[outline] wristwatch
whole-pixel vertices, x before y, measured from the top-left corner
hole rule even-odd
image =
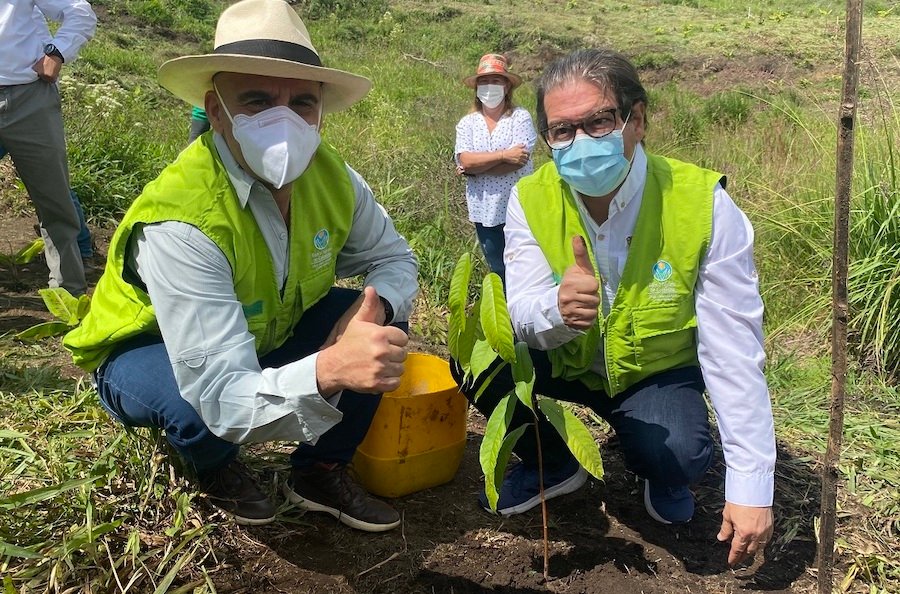
[[[391,304],[385,297],[379,296],[381,302],[385,313],[385,325],[390,324],[394,316],[394,312]]]
[[[52,43],[47,43],[44,47],[44,54],[49,56],[53,56],[59,58],[64,64],[65,58],[56,46]]]

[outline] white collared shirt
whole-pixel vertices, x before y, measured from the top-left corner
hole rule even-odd
[[[763,308],[753,256],[753,231],[748,219],[719,184],[714,190],[712,235],[709,247],[702,261],[695,291],[695,306],[698,328],[698,355],[703,376],[717,418],[727,468],[725,498],[732,503],[753,506],[770,506],[773,500],[775,452],[774,426],[766,381],[763,372],[765,359],[762,329]],[[558,289],[552,271],[529,228],[515,188],[510,197],[505,230],[506,283],[509,309],[516,335],[534,349],[551,350],[583,334],[564,325],[558,306]],[[601,298],[604,314],[608,313],[621,279],[631,241],[637,219],[647,173],[647,158],[640,144],[635,149],[631,171],[610,204],[608,220],[598,226],[588,214],[579,196],[575,194],[597,263],[602,289]],[[604,373],[602,348],[595,359],[594,370]]]
[[[44,54],[44,45],[50,41],[56,46],[68,64],[75,60],[82,46],[94,35],[97,19],[89,3],[84,0],[6,0],[0,3],[0,86],[26,84],[37,80],[38,76],[32,67]],[[61,24],[55,35],[51,35],[44,17]]]
[[[125,266],[146,285],[182,397],[195,408],[215,435],[234,443],[286,440],[315,443],[319,437],[343,418],[335,406],[339,394],[326,400],[318,391],[316,376],[317,352],[278,368],[261,369],[256,351],[254,336],[249,332],[243,311],[234,289],[231,266],[217,245],[197,228],[182,222],[168,221],[134,230]],[[418,287],[416,258],[359,174],[347,166],[357,199],[349,236],[337,258],[337,277],[365,275],[365,284],[373,286],[394,308],[396,321],[408,319]],[[243,208],[249,206],[270,251],[280,288],[286,282],[290,234],[270,191],[239,167],[221,136],[214,132],[215,146]]]

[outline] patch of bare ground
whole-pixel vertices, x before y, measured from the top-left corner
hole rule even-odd
[[[800,78],[813,79],[817,77],[830,75],[831,71],[818,71],[811,66],[799,67],[791,58],[777,54],[737,56],[728,58],[723,56],[711,56],[691,58],[658,68],[646,68],[641,71],[642,81],[649,89],[671,81],[678,81],[680,86],[694,91],[701,95],[708,95],[737,88],[744,89],[762,88],[774,83],[785,82],[793,83]]]
[[[694,490],[699,505],[692,523],[678,527],[661,526],[650,520],[643,508],[641,482],[625,470],[616,439],[605,440],[603,451],[607,480],[591,479],[579,492],[549,501],[549,580],[543,579],[543,532],[539,508],[507,519],[489,515],[479,508],[475,499],[482,484],[477,451],[483,430],[483,419],[473,413],[464,460],[452,482],[391,501],[404,515],[401,527],[385,534],[364,534],[345,527],[329,516],[283,509],[279,521],[270,526],[247,528],[225,525],[216,538],[217,567],[209,572],[219,592],[473,593],[490,591],[512,594],[539,592],[602,594],[614,591],[620,594],[683,592],[809,592],[815,585],[809,571],[816,551],[810,522],[818,505],[817,478],[806,464],[781,448],[776,499],[777,536],[762,555],[749,565],[732,571],[726,565],[727,545],[715,541],[721,520],[723,477],[721,470],[712,471]],[[263,480],[275,490],[285,471],[263,470]],[[721,455],[718,451],[716,468],[721,469]]]

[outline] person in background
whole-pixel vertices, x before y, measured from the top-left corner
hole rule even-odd
[[[71,195],[62,115],[57,82],[63,65],[72,63],[85,43],[94,35],[97,18],[86,0],[7,0],[0,10],[0,107],[0,142],[8,152],[36,210],[45,247],[45,256],[49,270],[49,286],[64,288],[76,296],[86,292],[85,270],[77,240],[82,226]],[[61,23],[54,35],[50,33],[45,19]]]
[[[78,217],[80,225],[80,231],[77,237],[77,242],[80,254],[83,262],[86,267],[93,263],[93,242],[90,230],[87,224],[83,208],[75,190],[70,188],[70,195]],[[0,144],[0,159],[6,156],[7,152],[4,147]],[[40,236],[40,226],[36,224],[36,230]]]
[[[194,141],[198,137],[210,129],[210,123],[205,111],[202,107],[196,106],[192,106],[190,118],[189,143]]]
[[[765,377],[762,325],[763,308],[753,256],[753,229],[725,189],[726,178],[719,173],[645,151],[643,141],[647,126],[648,96],[633,65],[617,51],[588,48],[565,56],[547,66],[537,85],[537,113],[540,132],[551,151],[553,160],[519,182],[511,194],[506,223],[506,284],[509,312],[517,338],[528,343],[536,374],[535,393],[589,406],[610,424],[618,436],[626,467],[643,480],[643,502],[650,517],[664,524],[688,523],[696,510],[690,486],[701,478],[713,461],[713,447],[704,390],[708,392],[718,423],[726,463],[725,500],[718,540],[731,542],[728,563],[737,564],[765,546],[774,531],[772,509],[776,452],[772,411]],[[509,429],[530,424],[514,449],[519,458],[503,482],[497,507],[500,514],[523,513],[541,502],[533,418],[520,404]],[[557,497],[582,487],[587,475],[544,415],[539,418],[546,498]],[[506,370],[492,380],[474,405],[487,416],[514,384]],[[471,400],[492,370],[462,388]]]
[[[475,225],[477,236],[489,268],[503,279],[504,226],[507,203],[510,191],[519,179],[533,171],[531,155],[537,137],[531,117],[527,110],[513,104],[513,90],[521,84],[521,78],[509,72],[506,57],[498,54],[487,54],[480,59],[475,74],[464,79],[464,84],[476,91],[471,112],[460,120],[456,127],[455,159],[458,173],[466,176],[466,196],[469,218]]]
[[[388,504],[368,495],[348,467],[372,421],[382,393],[399,387],[406,356],[408,320],[418,288],[416,258],[366,183],[319,134],[324,114],[346,109],[364,97],[372,85],[367,78],[324,66],[297,11],[283,0],[242,0],[223,10],[217,23],[214,53],[172,59],[159,67],[160,84],[191,105],[203,105],[214,131],[195,140],[133,201],[111,241],[105,269],[93,295],[90,313],[63,339],[76,364],[93,374],[103,407],[125,426],[161,427],[197,486],[211,502],[244,524],[272,523],[277,509],[238,456],[242,444],[275,441],[299,441],[283,491],[288,500],[304,509],[330,514],[346,525],[365,531],[384,531],[400,525],[400,514]],[[334,287],[335,278],[364,275],[364,291]]]

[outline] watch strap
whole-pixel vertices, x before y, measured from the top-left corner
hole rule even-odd
[[[393,308],[389,301],[383,296],[378,296],[381,302],[385,313],[385,325],[389,324],[393,321],[394,313]]]
[[[46,55],[51,56],[58,57],[64,64],[65,58],[58,48],[52,44],[46,44],[44,50]]]

